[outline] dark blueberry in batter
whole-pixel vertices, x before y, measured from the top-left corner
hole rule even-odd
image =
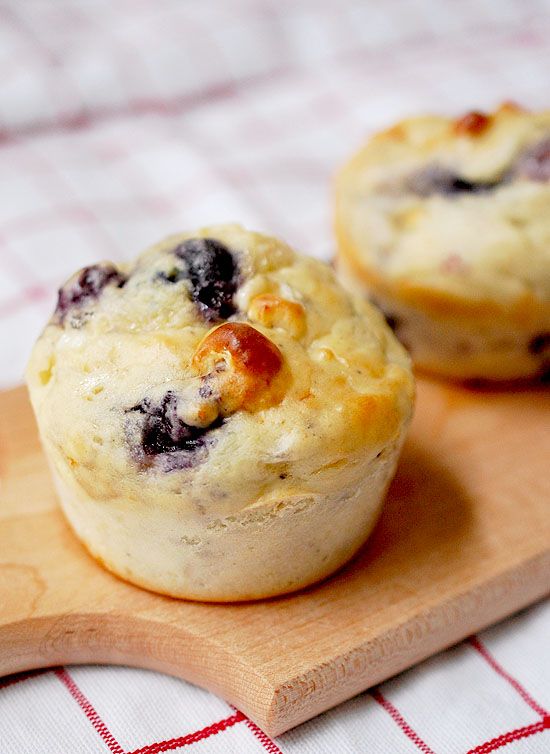
[[[502,183],[501,179],[494,181],[484,181],[472,182],[459,176],[449,169],[438,165],[430,165],[410,175],[406,187],[413,193],[422,197],[427,197],[439,194],[445,196],[451,196],[463,193],[482,193],[493,189]]]
[[[185,266],[184,276],[189,280],[191,295],[207,322],[229,318],[237,310],[233,303],[233,297],[237,289],[239,281],[239,272],[236,260],[228,248],[222,243],[214,239],[206,238],[193,238],[185,241],[174,250],[174,254],[184,262]]]
[[[546,351],[546,350],[550,350],[550,332],[544,332],[540,333],[531,339],[528,345],[528,349],[531,354],[535,355],[539,355]]]
[[[516,173],[520,176],[534,181],[545,182],[550,180],[550,137],[547,137],[529,148],[519,157],[516,166]]]
[[[170,457],[162,458],[159,465],[165,470],[187,468],[197,463],[196,451],[205,447],[205,435],[211,430],[221,425],[221,419],[217,420],[207,428],[201,428],[188,425],[179,418],[177,412],[177,396],[169,390],[158,405],[146,398],[137,405],[128,410],[130,420],[128,428],[129,439],[139,457],[148,465],[147,458],[154,462],[155,458],[169,453]]]
[[[66,315],[71,309],[88,305],[99,297],[102,290],[108,285],[124,286],[125,278],[112,264],[98,264],[84,268],[59,289],[58,298],[55,314],[63,321]]]

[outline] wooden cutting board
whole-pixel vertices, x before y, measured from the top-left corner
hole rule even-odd
[[[65,663],[121,663],[157,669],[183,677],[220,694],[246,713],[271,736],[279,734],[543,596],[550,586],[550,391],[494,392],[453,387],[421,380],[415,421],[381,520],[367,546],[352,563],[324,583],[291,596],[250,604],[212,605],[180,601],[153,594],[118,580],[94,562],[73,535],[58,510],[24,388],[0,394],[0,466],[2,485],[0,512],[0,674]]]

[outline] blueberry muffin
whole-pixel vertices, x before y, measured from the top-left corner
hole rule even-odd
[[[134,583],[172,596],[212,601],[244,600],[290,592],[323,578],[348,560],[365,540],[377,518],[388,482],[393,474],[413,405],[413,380],[407,354],[375,308],[343,291],[328,265],[296,254],[283,242],[230,224],[168,238],[128,265],[99,264],[81,270],[60,289],[56,311],[35,346],[28,367],[28,384],[42,439],[67,518],[90,552],[111,571]]]
[[[419,367],[451,378],[497,380],[544,377],[550,371],[550,111],[533,114],[512,105],[503,105],[492,115],[472,112],[456,120],[431,116],[413,118],[373,137],[338,175],[336,198],[337,265],[343,281],[378,303]]]

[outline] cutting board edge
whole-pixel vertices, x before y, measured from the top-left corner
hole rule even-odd
[[[194,665],[193,635],[175,628],[161,644],[167,648],[166,655],[158,651],[148,655],[142,654],[143,641],[158,640],[157,621],[136,615],[136,634],[128,633],[128,615],[84,613],[45,616],[9,623],[0,627],[0,648],[10,646],[10,654],[0,653],[0,675],[68,664],[102,664],[126,665],[164,672],[200,685],[222,696],[247,714],[270,736],[277,736],[311,718],[358,694],[544,597],[549,592],[550,549],[533,556],[520,566],[507,569],[476,588],[466,587],[445,601],[410,617],[398,626],[294,677],[275,678],[272,673],[264,673],[212,642],[211,673]],[[236,670],[246,673],[248,679],[254,678],[254,692],[245,699],[231,682]],[[220,665],[227,670],[220,684]],[[485,612],[480,614],[479,603],[485,603]],[[35,637],[29,642],[29,632],[36,631]],[[28,653],[29,646],[38,648],[32,653]],[[204,652],[196,654],[204,660]]]
[[[129,614],[122,612],[118,614],[76,612],[69,614],[44,615],[0,625],[0,677],[17,673],[66,665],[102,664],[125,666],[161,672],[180,678],[205,688],[229,701],[255,720],[265,719],[273,700],[276,688],[267,678],[236,655],[230,653],[215,641],[208,642],[204,636],[198,637],[175,626],[170,628],[164,623],[139,615],[132,616],[133,630],[129,630]],[[238,682],[244,675],[247,679],[246,694],[241,693],[243,686]],[[204,642],[209,643],[208,660],[205,664]],[[144,654],[144,645],[155,649]],[[159,641],[159,627],[162,628],[162,642]]]
[[[262,728],[270,735],[277,736],[311,718],[325,711],[382,682],[449,647],[550,595],[549,579],[550,569],[550,548],[536,554],[521,565],[509,568],[475,588],[465,588],[444,602],[413,616],[383,635],[367,641],[353,649],[285,682],[276,684],[273,701]],[[397,646],[414,646],[414,655],[396,652],[381,673],[376,664],[378,657],[388,663],[388,656],[376,651],[382,641],[390,644],[393,640]],[[426,630],[419,640],[419,627],[439,620],[439,629],[432,632]],[[340,680],[329,679],[335,666],[342,668]],[[296,687],[307,690],[305,694],[295,694]],[[485,613],[479,611],[479,603],[485,603]],[[289,691],[293,698],[287,699]],[[331,696],[324,691],[330,689]]]

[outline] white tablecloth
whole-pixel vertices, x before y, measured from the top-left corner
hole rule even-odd
[[[126,259],[169,232],[232,219],[281,236],[304,251],[328,259],[332,254],[330,181],[335,168],[368,132],[403,115],[425,110],[449,112],[491,107],[508,98],[533,107],[549,106],[550,4],[541,0],[337,0],[228,0],[193,2],[173,0],[3,0],[0,4],[0,385],[19,383],[30,346],[52,308],[58,284],[78,267],[105,258]],[[511,754],[550,752],[550,606],[543,603],[273,741],[224,701],[183,681],[140,670],[102,667],[64,668],[0,681],[0,754],[154,753],[189,748],[191,752],[281,752],[285,754],[382,753],[486,754],[503,747]]]

